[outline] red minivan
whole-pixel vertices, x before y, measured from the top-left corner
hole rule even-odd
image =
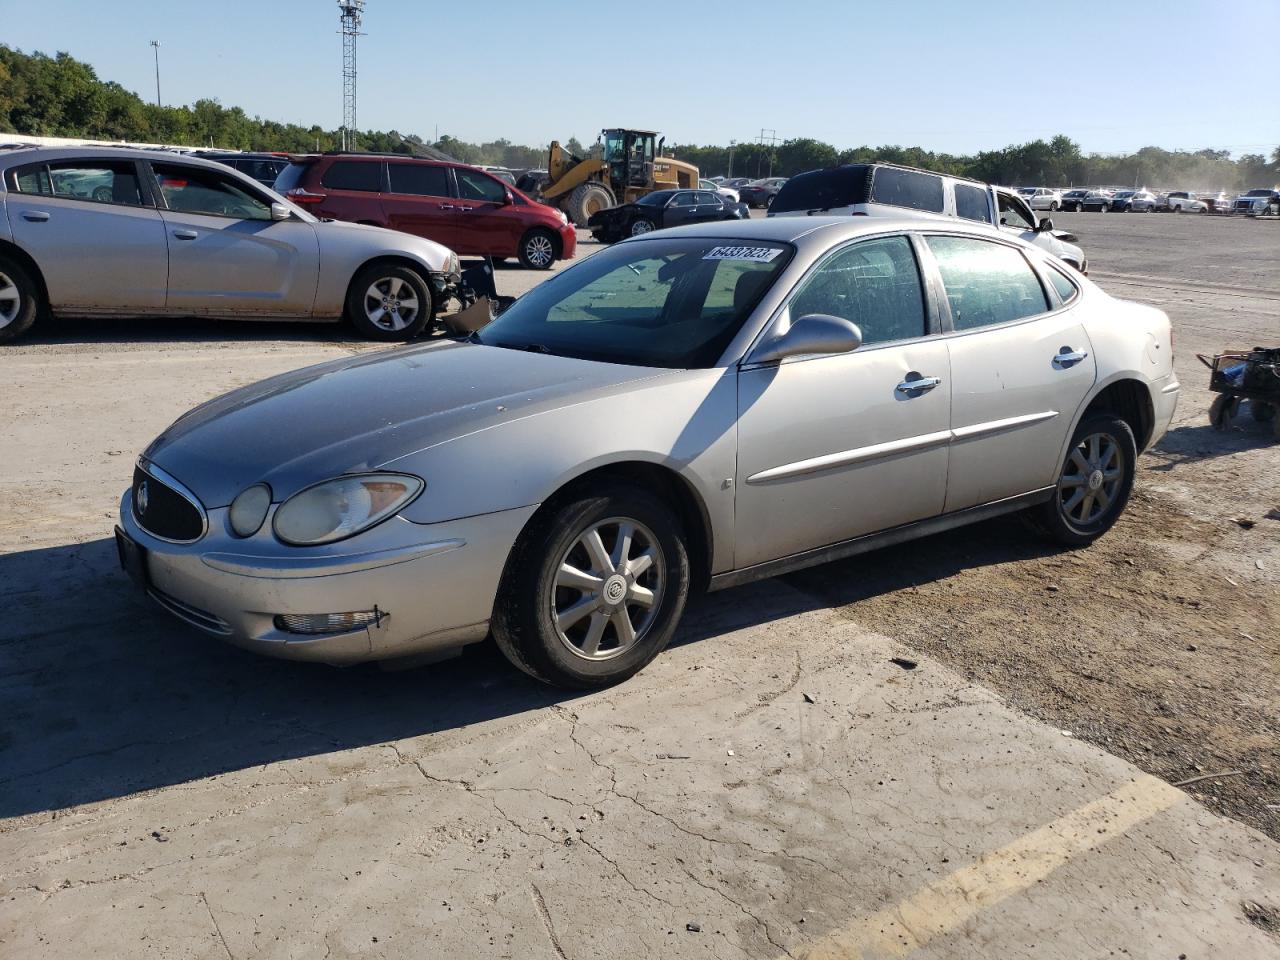
[[[574,257],[577,232],[560,210],[532,200],[514,187],[475,167],[400,155],[330,154],[295,157],[275,181],[274,190],[320,217],[372,224],[420,236],[443,244],[462,256],[517,257],[526,268],[548,270],[556,260]]]

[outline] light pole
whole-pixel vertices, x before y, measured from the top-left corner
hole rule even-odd
[[[154,48],[155,62],[156,86],[156,99],[157,107],[161,107],[160,79],[159,58],[159,49],[161,45],[160,41],[151,39],[150,44]]]
[[[728,170],[727,177],[726,179],[732,179],[733,175],[733,154],[736,144],[736,140],[731,139],[729,143]]]

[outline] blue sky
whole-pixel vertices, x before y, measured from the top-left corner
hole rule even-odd
[[[535,146],[571,136],[590,142],[605,125],[661,129],[671,142],[721,143],[754,139],[767,127],[782,138],[810,136],[841,146],[894,143],[964,153],[1066,132],[1087,151],[1126,152],[1145,145],[1269,153],[1280,141],[1276,94],[1280,89],[1280,0],[1072,0],[1068,3],[917,0],[815,0],[647,5],[648,14],[627,18],[618,5],[546,0],[369,0],[359,51],[359,126],[483,141],[500,137]],[[341,120],[340,42],[335,0],[128,1],[115,10],[98,0],[0,0],[0,42],[31,52],[65,50],[143,97],[155,97],[151,39],[161,40],[161,83],[166,104],[211,97],[264,117],[336,128]],[[635,25],[629,38],[619,34],[627,20]]]

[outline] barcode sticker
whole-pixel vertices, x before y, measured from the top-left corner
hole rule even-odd
[[[771,247],[741,246],[717,246],[703,256],[703,260],[739,260],[759,262],[770,262],[782,252],[781,248]]]

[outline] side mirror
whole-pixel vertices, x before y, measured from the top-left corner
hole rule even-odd
[[[1038,223],[1036,232],[1041,233],[1053,230],[1053,224],[1051,218],[1044,218]]]
[[[854,351],[862,345],[862,333],[857,325],[840,317],[822,314],[807,314],[793,321],[786,332],[773,336],[763,342],[747,359],[752,363],[765,363],[778,361],[791,356],[818,354],[836,354]]]
[[[272,202],[270,209],[271,219],[274,221],[285,221],[292,218],[292,211],[284,204],[277,202]]]

